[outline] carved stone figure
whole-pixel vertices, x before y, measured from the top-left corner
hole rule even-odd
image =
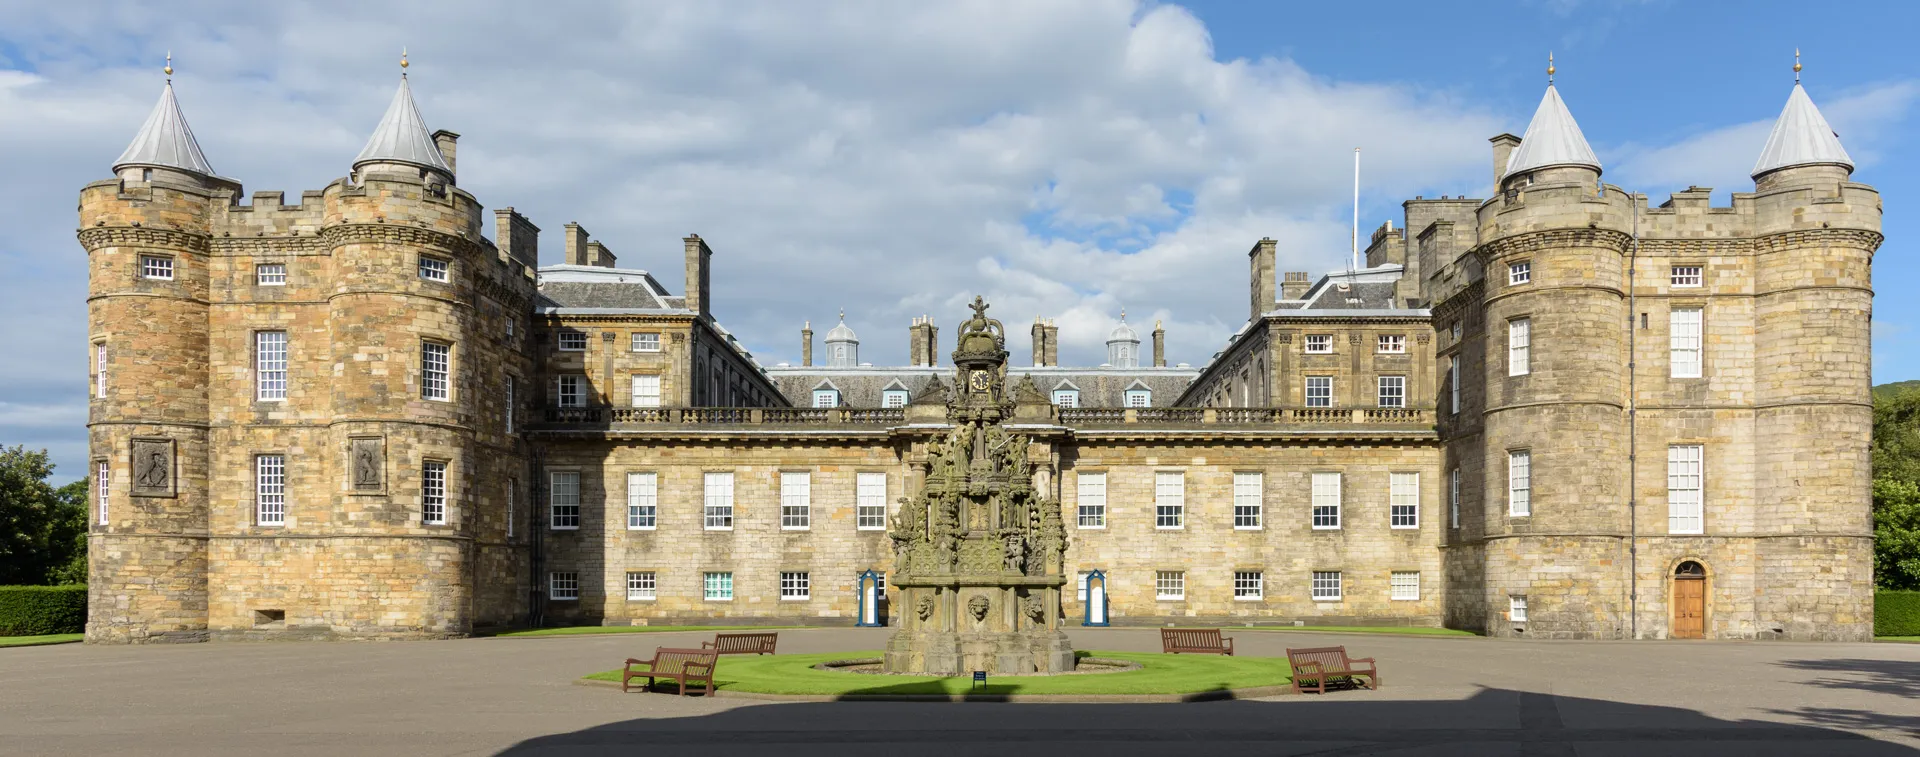
[[[1004,567],[1006,571],[1013,573],[1022,573],[1025,566],[1025,559],[1023,538],[1016,532],[1007,534],[1004,544]]]
[[[1044,624],[1045,618],[1045,604],[1041,597],[1028,595],[1022,599],[1022,610],[1025,615],[1036,624]]]
[[[353,489],[364,491],[380,491],[383,487],[384,457],[384,441],[379,438],[356,438],[350,440],[350,451]]]
[[[167,439],[134,439],[132,448],[133,485],[131,494],[138,496],[171,497],[175,494],[174,467],[174,447],[172,441]]]
[[[969,599],[967,605],[970,615],[974,618],[976,622],[984,620],[990,608],[991,602],[985,595],[980,595],[976,594]]]
[[[922,595],[915,604],[915,611],[921,621],[925,621],[930,620],[934,612],[935,606],[935,600],[930,596]]]

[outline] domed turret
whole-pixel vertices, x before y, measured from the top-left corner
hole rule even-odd
[[[1119,324],[1111,331],[1107,341],[1108,356],[1107,363],[1113,367],[1126,368],[1138,368],[1140,339],[1137,334],[1125,321],[1125,313],[1122,309]]]
[[[171,83],[172,68],[170,55],[165,70],[168,76],[161,98],[129,145],[111,168],[122,180],[150,181],[154,169],[182,172],[198,179],[214,178],[215,173],[201,149],[178,104]]]
[[[1800,65],[1796,54],[1795,81],[1787,102],[1776,122],[1751,173],[1757,183],[1765,176],[1785,169],[1816,166],[1833,167],[1845,172],[1842,177],[1851,174],[1854,164],[1834,131],[1806,93],[1799,80]]]
[[[859,341],[855,332],[844,323],[844,311],[841,311],[839,323],[827,333],[825,340],[828,354],[828,367],[858,367],[858,349]]]
[[[1549,85],[1518,146],[1511,155],[1502,181],[1519,175],[1554,168],[1582,168],[1592,170],[1596,176],[1603,170],[1600,163],[1552,82],[1554,70],[1550,55]]]

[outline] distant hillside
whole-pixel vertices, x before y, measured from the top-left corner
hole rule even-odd
[[[1920,380],[1908,380],[1873,386],[1872,391],[1872,397],[1876,400],[1886,399],[1899,394],[1915,390],[1920,390]]]

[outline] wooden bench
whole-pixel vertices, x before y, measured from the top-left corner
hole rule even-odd
[[[702,648],[712,650],[719,654],[776,654],[777,633],[769,632],[759,633],[718,633],[713,641],[702,643]]]
[[[1161,628],[1161,634],[1164,653],[1206,653],[1233,656],[1233,639],[1224,637],[1219,629],[1187,629]]]
[[[1325,693],[1329,682],[1344,681],[1373,690],[1379,687],[1379,676],[1373,658],[1349,658],[1343,646],[1321,648],[1286,649],[1291,669],[1294,693],[1304,693],[1309,686],[1317,693]],[[1364,677],[1368,680],[1363,684],[1360,677]],[[1313,682],[1303,685],[1303,680]]]
[[[657,679],[675,680],[678,685],[678,695],[686,696],[688,683],[700,683],[704,686],[703,694],[711,696],[714,690],[713,676],[717,660],[717,652],[710,649],[657,648],[652,659],[644,660],[629,658],[623,670],[622,686],[623,692],[629,691],[630,680],[643,677],[648,679],[647,689],[651,689]],[[636,665],[646,665],[646,670],[635,670]]]

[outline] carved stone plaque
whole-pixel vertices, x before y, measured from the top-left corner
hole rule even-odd
[[[137,438],[132,440],[132,454],[131,467],[133,474],[131,495],[143,497],[174,497],[177,489],[176,480],[175,448],[173,440],[164,438]]]
[[[355,437],[349,439],[349,471],[352,490],[357,493],[377,493],[384,490],[385,480],[384,438],[380,437]]]

